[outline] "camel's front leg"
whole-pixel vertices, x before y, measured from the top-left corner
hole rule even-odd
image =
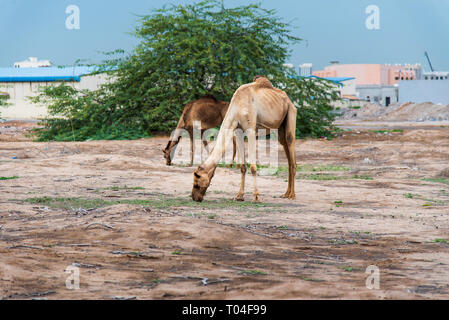
[[[249,157],[250,167],[254,182],[254,202],[261,202],[258,190],[256,181],[257,179],[257,156],[256,151],[257,153],[256,146],[256,133],[254,129],[248,129],[248,151]]]
[[[239,201],[244,201],[244,190],[246,171],[245,155],[244,150],[244,145],[243,134],[240,130],[236,130],[236,135],[238,136],[234,138],[235,147],[238,149],[240,164],[239,162],[241,173],[241,179],[240,188],[238,193],[234,199],[234,200]]]

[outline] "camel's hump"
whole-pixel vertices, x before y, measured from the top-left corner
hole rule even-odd
[[[253,82],[255,85],[256,86],[260,88],[274,88],[270,81],[264,76],[258,75],[254,77]]]

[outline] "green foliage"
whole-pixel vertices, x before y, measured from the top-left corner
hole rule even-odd
[[[296,133],[297,137],[323,137],[331,138],[335,129],[332,123],[335,117],[333,110],[332,101],[338,101],[340,98],[335,88],[336,84],[328,80],[317,78],[306,78],[296,77],[290,74],[287,78],[286,84],[284,89],[287,93],[294,104],[299,108],[297,118]]]
[[[283,66],[290,54],[289,46],[302,40],[292,35],[290,26],[275,15],[275,11],[263,9],[258,3],[226,9],[220,0],[205,0],[195,4],[166,6],[140,18],[134,34],[141,42],[128,56],[119,50],[109,53],[107,60],[98,66],[98,72],[105,72],[111,76],[111,81],[95,91],[79,91],[65,84],[54,87],[45,88],[39,96],[31,99],[36,103],[48,104],[49,116],[42,121],[43,128],[36,131],[39,140],[133,139],[161,132],[171,132],[175,127],[186,103],[211,93],[218,99],[229,101],[237,88],[243,84],[251,82],[255,75],[267,75],[275,86],[285,89],[298,109],[297,136],[331,137],[333,116],[330,101],[338,96],[331,90],[332,85],[324,80],[299,78]]]
[[[0,177],[0,181],[3,180],[10,180],[17,179],[20,177],[16,176],[11,176],[13,177]]]

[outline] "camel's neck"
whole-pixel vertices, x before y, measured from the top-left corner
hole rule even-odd
[[[227,112],[225,117],[216,140],[215,146],[209,156],[206,160],[201,166],[208,172],[215,169],[218,165],[219,162],[225,153],[227,148],[229,147],[233,137],[234,131],[237,126],[236,121],[232,121],[233,116],[232,116],[231,112]]]

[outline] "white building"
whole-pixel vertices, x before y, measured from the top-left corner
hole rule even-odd
[[[303,77],[305,77],[312,76],[313,72],[313,64],[311,63],[304,63],[300,65],[299,66],[299,75]]]
[[[106,82],[108,78],[106,74],[101,74],[91,75],[96,70],[92,67],[84,67],[75,67],[57,68],[53,67],[43,68],[0,68],[0,91],[9,97],[8,102],[9,106],[5,108],[1,107],[1,117],[7,119],[37,119],[47,116],[47,110],[45,106],[32,104],[27,98],[39,94],[40,88],[44,86],[57,85],[60,83],[65,82],[70,85],[79,90],[85,89],[94,90],[98,89],[100,85]]]
[[[422,76],[422,80],[449,80],[449,72],[441,71],[434,71],[432,72],[424,72]]]
[[[47,67],[51,67],[51,62],[48,60],[38,60],[38,58],[36,57],[29,57],[28,60],[23,61],[19,62],[15,62],[14,65],[15,68],[34,68]]]

